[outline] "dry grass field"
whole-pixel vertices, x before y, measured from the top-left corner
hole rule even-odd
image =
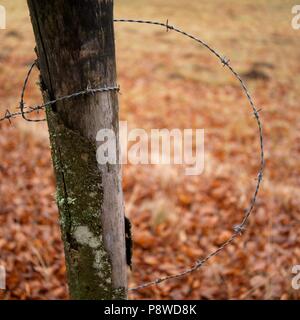
[[[255,180],[259,167],[259,141],[255,119],[238,83],[224,67],[204,48],[191,41],[163,28],[128,24],[116,24],[116,34],[118,77],[121,88],[120,103],[121,120],[127,120],[130,128],[205,128],[205,171],[201,176],[187,177],[177,166],[124,166],[124,188],[127,214],[133,222],[134,250],[133,271],[129,273],[130,285],[134,286],[158,277],[178,272],[212,251],[232,234],[232,226],[241,221],[255,187]],[[300,263],[300,111],[299,107],[300,85],[300,32],[291,28],[293,1],[273,0],[186,1],[182,0],[117,0],[115,4],[115,17],[152,19],[176,25],[204,40],[226,57],[247,83],[257,105],[264,125],[266,166],[263,182],[257,205],[245,234],[199,270],[188,277],[168,282],[129,294],[131,299],[299,299],[300,293],[291,287],[292,266]],[[1,299],[67,299],[63,250],[59,230],[57,209],[54,199],[55,188],[46,124],[34,124],[15,119],[11,123],[0,122],[0,265],[5,265],[7,272],[7,290],[0,293]],[[2,0],[7,12],[7,30],[0,30],[0,118],[8,108],[11,112],[17,108],[23,80],[29,65],[35,59],[33,35],[26,3],[22,0]],[[35,72],[29,85],[26,100],[28,105],[38,104],[41,100]]]

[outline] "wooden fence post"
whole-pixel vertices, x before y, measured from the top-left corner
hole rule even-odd
[[[64,244],[70,295],[74,299],[125,299],[127,289],[125,236],[123,198],[120,168],[120,164],[110,164],[100,165],[96,160],[97,143],[96,136],[99,129],[112,129],[117,137],[116,153],[119,158],[118,115],[118,102],[116,90],[92,95],[85,95],[58,102],[47,110],[47,115],[54,168],[57,184],[57,202],[60,214],[60,222]],[[113,0],[83,0],[79,1],[67,0],[27,0],[37,46],[38,64],[41,76],[40,82],[44,100],[47,101],[92,87],[116,86],[116,72],[113,15]]]

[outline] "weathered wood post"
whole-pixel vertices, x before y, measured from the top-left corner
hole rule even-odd
[[[121,184],[120,165],[114,164],[99,165],[96,160],[97,141],[96,136],[100,129],[113,129],[117,138],[117,156],[119,156],[118,123],[118,105],[117,92],[112,91],[75,97],[57,103],[47,110],[47,115],[54,168],[57,184],[57,199],[60,215],[60,221],[65,250],[69,289],[71,297],[75,299],[125,299],[127,286],[123,197]],[[38,61],[41,77],[41,87],[44,98],[47,101],[92,87],[116,86],[116,70],[113,19],[113,0],[82,0],[78,1],[68,0],[28,0],[28,4],[37,46]]]

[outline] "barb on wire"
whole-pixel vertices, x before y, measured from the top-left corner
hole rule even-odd
[[[262,180],[265,162],[264,161],[264,145],[262,124],[259,115],[260,110],[257,109],[245,84],[241,77],[233,68],[230,64],[230,60],[226,57],[221,55],[204,41],[174,26],[170,25],[168,20],[164,23],[147,20],[121,19],[115,19],[114,22],[119,23],[132,23],[154,25],[164,27],[167,31],[171,30],[191,39],[204,47],[217,57],[224,67],[228,69],[239,82],[244,93],[249,102],[258,127],[260,148],[260,168],[257,177],[256,187],[250,202],[250,206],[245,210],[243,219],[240,224],[233,226],[233,232],[232,236],[214,251],[207,255],[205,258],[197,260],[191,267],[186,269],[179,273],[163,277],[128,289],[128,291],[140,290],[150,286],[159,284],[165,281],[183,277],[201,268],[208,260],[217,255],[245,231],[250,216],[254,208]],[[24,97],[27,84],[31,73],[36,63],[34,62],[30,68],[25,79],[21,96],[20,107],[21,112],[10,113],[8,109],[4,116],[0,118],[0,122],[5,119],[10,122],[12,118],[22,115],[23,118],[28,121],[44,121],[37,119],[34,120],[26,118],[26,115],[33,112],[41,110],[57,102],[74,98],[82,95],[100,93],[98,92],[119,91],[120,90],[119,86],[93,88],[87,87],[85,90],[68,95],[60,97],[56,99],[34,107],[30,107],[25,111]]]
[[[184,36],[189,38],[203,46],[207,49],[219,59],[223,66],[228,68],[228,69],[239,82],[250,104],[258,126],[260,149],[260,166],[257,178],[257,182],[254,193],[251,199],[249,208],[245,212],[244,217],[240,225],[233,226],[233,235],[218,248],[203,259],[198,260],[189,268],[177,274],[166,276],[128,289],[128,291],[133,291],[143,289],[153,285],[156,285],[162,282],[172,279],[180,278],[189,274],[199,269],[204,264],[213,257],[217,255],[245,231],[250,216],[255,205],[259,189],[262,181],[265,162],[264,161],[264,145],[262,124],[259,115],[259,111],[256,107],[253,101],[246,85],[238,73],[233,68],[230,64],[230,60],[226,57],[221,55],[204,41],[174,26],[170,25],[168,20],[164,23],[148,20],[120,19],[115,19],[115,23],[132,23],[154,25],[167,28],[167,31],[172,30]]]

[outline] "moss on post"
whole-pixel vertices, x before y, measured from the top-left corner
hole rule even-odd
[[[57,183],[56,199],[60,214],[60,222],[64,244],[70,295],[74,299],[120,299],[126,299],[126,288],[113,289],[111,285],[112,281],[111,264],[103,242],[101,222],[102,202],[103,194],[101,177],[97,165],[96,156],[96,146],[75,132],[65,127],[56,113],[48,109],[47,114],[53,163],[55,171]]]

